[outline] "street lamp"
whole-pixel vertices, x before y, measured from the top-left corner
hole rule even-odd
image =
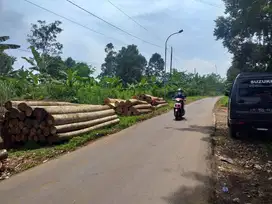
[[[165,59],[163,60],[165,60],[164,64],[165,62],[165,66],[164,75],[165,73],[164,80],[164,87],[165,85],[166,74],[167,64],[167,43],[170,37],[172,37],[174,35],[179,34],[183,32],[183,29],[179,30],[179,31],[172,34],[168,36],[168,37],[165,42]],[[164,92],[164,97],[166,97],[166,86]]]

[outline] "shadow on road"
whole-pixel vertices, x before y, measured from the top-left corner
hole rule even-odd
[[[184,185],[180,187],[174,192],[170,195],[166,197],[163,198],[167,203],[172,204],[211,204],[212,193],[211,186],[211,181],[210,177],[196,172],[187,172],[189,173],[184,173],[182,176],[193,180],[192,183],[198,183],[197,185],[193,186],[189,186]]]
[[[182,131],[201,132],[199,133],[209,134],[209,135],[213,133],[213,128],[215,127],[211,126],[201,126],[195,125],[191,125],[187,128],[179,128],[169,127],[165,127],[165,129],[172,129]]]

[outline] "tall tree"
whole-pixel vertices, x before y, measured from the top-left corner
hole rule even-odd
[[[238,73],[241,71],[272,71],[272,5],[271,1],[263,0],[241,0],[237,1],[229,0],[223,0],[226,7],[225,12],[227,15],[218,17],[216,21],[216,26],[214,32],[214,34],[218,40],[223,40],[223,45],[234,55],[233,60],[233,66],[229,69],[235,69],[236,71],[231,71],[233,79],[233,74]]]
[[[70,68],[74,67],[76,65],[76,61],[74,60],[70,57],[68,57],[64,62],[67,67]]]
[[[27,40],[30,44],[32,46],[38,51],[40,51],[42,55],[52,55],[50,56],[62,54],[62,51],[63,46],[61,43],[57,42],[57,35],[61,33],[63,31],[60,27],[61,23],[60,21],[56,21],[52,23],[46,25],[46,21],[37,20],[38,24],[32,24],[31,34],[29,34]]]
[[[128,84],[135,83],[140,81],[144,71],[147,64],[145,57],[140,54],[138,49],[136,45],[129,45],[126,47],[122,47],[122,48],[118,53],[116,57],[116,76],[120,78],[122,80],[123,84]]]
[[[76,71],[76,75],[82,77],[90,77],[90,75],[94,73],[95,69],[95,68],[90,65],[87,65],[89,64],[82,62],[78,62],[80,63],[75,63],[77,64],[73,66],[72,69],[72,70]]]
[[[105,62],[102,64],[101,69],[102,73],[101,71],[100,77],[114,77],[116,73],[116,54],[117,54],[112,43],[108,43],[105,48],[105,53],[106,51],[107,55],[105,59]]]
[[[156,53],[154,53],[151,57],[145,71],[146,76],[150,77],[151,76],[162,77],[164,68],[164,61],[160,54]]]

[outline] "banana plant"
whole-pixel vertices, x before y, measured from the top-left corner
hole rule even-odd
[[[0,47],[0,52],[3,52],[4,50],[11,49],[16,49],[20,48],[20,46],[15,44],[3,44],[1,43],[10,39],[10,37],[8,36],[0,36],[0,44],[1,42]]]
[[[47,66],[48,66],[44,59],[45,58],[41,56],[32,45],[31,48],[30,46],[31,50],[31,51],[33,55],[33,58],[29,57],[31,58],[21,57],[25,60],[31,65],[33,66],[28,69],[36,71],[40,73],[46,73],[47,71]]]

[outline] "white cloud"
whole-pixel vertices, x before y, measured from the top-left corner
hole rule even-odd
[[[12,38],[10,42],[18,43],[25,49],[29,46],[26,40],[27,34],[30,30],[30,24],[34,23],[38,20],[45,20],[49,22],[56,20],[61,20],[64,31],[60,34],[59,41],[64,45],[63,54],[64,58],[70,56],[79,61],[85,61],[94,65],[99,68],[105,58],[104,48],[107,43],[112,42],[118,51],[121,47],[132,43],[137,45],[141,53],[148,58],[155,52],[157,52],[164,56],[164,41],[168,35],[182,28],[185,32],[170,39],[169,44],[173,46],[175,55],[173,64],[179,67],[192,72],[195,66],[200,73],[206,73],[214,71],[214,64],[218,64],[218,72],[224,76],[229,65],[230,55],[226,55],[226,51],[222,46],[222,42],[216,42],[213,35],[214,21],[218,15],[224,14],[222,8],[216,8],[194,0],[136,0],[110,0],[115,4],[135,19],[149,31],[144,30],[110,4],[107,0],[101,1],[78,0],[74,2],[88,10],[125,30],[134,35],[161,46],[160,48],[146,44],[125,34],[82,11],[64,0],[29,0],[35,3],[89,27],[112,38],[109,38],[99,35],[38,8],[22,0],[0,0],[0,35],[8,35]],[[19,58],[15,66],[20,67],[24,64],[20,57],[30,55],[27,53],[14,50],[8,52]],[[216,0],[208,0],[212,3],[217,3]]]

